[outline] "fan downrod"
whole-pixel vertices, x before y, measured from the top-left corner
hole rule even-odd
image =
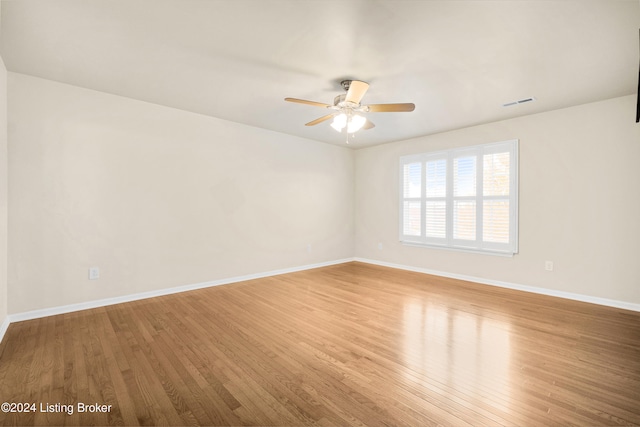
[[[341,85],[345,91],[348,91],[352,81],[354,80],[344,80],[340,83]]]

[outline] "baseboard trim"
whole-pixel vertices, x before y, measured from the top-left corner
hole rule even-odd
[[[10,322],[9,316],[5,317],[5,318],[0,326],[0,343],[2,343],[2,341],[7,330],[9,326]]]
[[[354,257],[264,272],[175,287],[80,303],[42,309],[8,315],[0,326],[0,343],[11,323],[107,306],[200,289],[268,277],[356,261],[369,264],[462,280],[510,289],[556,297],[623,309],[640,312],[640,304],[602,298],[524,285],[429,269],[358,257]]]
[[[354,261],[404,270],[439,276],[467,281],[494,286],[521,291],[545,295],[605,306],[633,311],[640,312],[640,304],[585,295],[572,293],[537,287],[517,284],[478,277],[446,272],[410,266],[363,258],[355,257]]]
[[[36,319],[50,316],[103,307],[111,305],[129,302],[173,294],[222,285],[263,278],[334,265],[351,262],[355,259],[347,258],[337,260],[300,266],[222,279],[199,283],[151,291],[73,304],[36,310],[14,314],[10,314],[2,325],[2,335],[10,323]]]

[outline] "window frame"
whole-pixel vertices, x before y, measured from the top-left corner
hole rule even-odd
[[[518,189],[519,139],[510,140],[444,150],[400,156],[399,163],[399,239],[401,243],[407,245],[506,256],[512,256],[518,253]],[[484,155],[508,152],[510,156],[509,167],[509,195],[483,195]],[[509,243],[483,241],[484,203],[492,200],[509,200]],[[453,189],[454,173],[453,169],[454,159],[469,156],[475,157],[475,196],[456,196]],[[458,201],[470,200],[475,201],[475,240],[454,239],[454,203]],[[436,161],[446,159],[445,197],[427,197],[427,163]],[[445,238],[427,236],[426,223],[427,201],[445,201]],[[412,163],[421,163],[420,197],[409,198],[404,196],[404,166]],[[420,202],[420,236],[404,234],[404,201]]]

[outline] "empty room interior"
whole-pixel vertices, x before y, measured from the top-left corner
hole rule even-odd
[[[382,0],[0,0],[0,425],[547,426],[640,425],[640,17],[640,0],[404,1]]]

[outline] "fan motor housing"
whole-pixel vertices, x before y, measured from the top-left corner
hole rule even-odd
[[[360,107],[360,104],[359,104],[352,102],[346,101],[346,94],[342,94],[337,96],[334,98],[334,106],[337,107],[346,108],[350,108],[354,109]]]

